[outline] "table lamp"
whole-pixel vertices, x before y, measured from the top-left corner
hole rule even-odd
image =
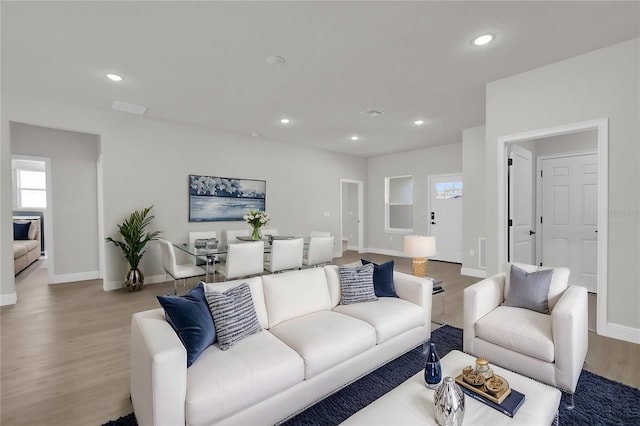
[[[413,275],[420,277],[427,277],[427,257],[436,255],[436,248],[435,237],[431,236],[409,235],[404,237],[404,255],[413,258]]]

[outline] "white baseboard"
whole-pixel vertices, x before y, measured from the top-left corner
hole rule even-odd
[[[476,269],[473,268],[461,267],[460,274],[462,275],[480,278],[486,278],[486,270]]]
[[[17,296],[16,292],[12,292],[14,293],[6,294],[0,294],[0,306],[11,305],[13,305],[17,303]]]
[[[406,257],[402,251],[389,250],[385,249],[370,248],[366,248],[363,252],[371,253],[387,255],[401,257]]]
[[[613,338],[626,341],[633,343],[640,344],[640,329],[613,323],[607,323],[607,337]]]
[[[347,245],[347,250],[355,251],[359,251],[359,246],[351,245]]]
[[[71,282],[89,280],[100,279],[100,271],[90,271],[86,272],[67,274],[63,274],[53,275],[50,280],[49,284],[55,284]]]
[[[145,276],[144,281],[144,285],[148,285],[152,284],[165,282],[171,278],[164,274],[158,274],[156,275]],[[106,281],[105,279],[103,286],[104,291],[108,291],[120,289],[124,287],[123,281]]]

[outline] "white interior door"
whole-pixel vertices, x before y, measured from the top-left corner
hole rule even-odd
[[[461,175],[449,175],[447,176],[434,176],[429,178],[430,198],[430,208],[429,227],[430,235],[435,237],[436,241],[437,255],[431,259],[458,263],[462,263],[462,226],[463,180]]]
[[[598,166],[597,153],[548,159],[542,160],[542,234],[541,238],[542,250],[542,262],[544,266],[568,266],[571,271],[569,284],[585,286],[589,292],[597,293],[598,201]]]
[[[363,182],[341,179],[341,239],[340,250],[342,253],[344,249],[362,252],[363,242]],[[342,241],[346,241],[346,247],[343,247]]]
[[[533,156],[531,152],[519,146],[511,144],[509,157],[512,163],[509,167],[509,209],[510,213],[509,242],[509,261],[527,264],[535,264],[535,236],[534,221],[535,215],[533,199]]]

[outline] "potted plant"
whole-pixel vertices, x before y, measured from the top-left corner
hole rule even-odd
[[[132,212],[122,223],[117,225],[122,240],[115,240],[110,237],[104,239],[120,248],[131,268],[126,275],[124,284],[128,291],[137,291],[142,289],[144,278],[143,274],[138,268],[140,262],[145,252],[145,248],[148,242],[154,240],[160,235],[161,231],[146,232],[145,229],[150,224],[154,217],[150,212],[153,206],[151,206],[139,211]]]

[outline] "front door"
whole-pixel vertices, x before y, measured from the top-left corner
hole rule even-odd
[[[446,176],[434,176],[429,178],[430,195],[429,226],[430,235],[435,237],[437,254],[430,259],[459,263],[462,263],[462,226],[463,180],[461,175],[450,175]]]
[[[542,234],[541,238],[542,250],[542,262],[544,266],[567,266],[571,271],[569,284],[585,286],[589,292],[597,293],[598,201],[598,159],[596,153],[548,159],[542,160]]]

